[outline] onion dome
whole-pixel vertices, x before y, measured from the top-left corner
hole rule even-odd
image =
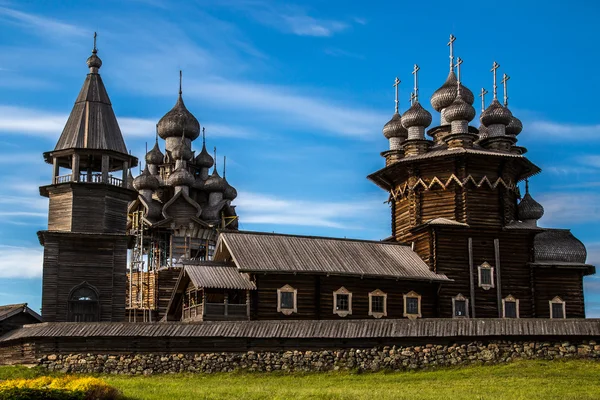
[[[534,238],[534,258],[535,262],[565,263],[570,263],[585,264],[587,256],[587,252],[583,243],[573,236],[569,230],[561,229],[549,229],[537,234]]]
[[[154,146],[145,156],[145,160],[147,164],[158,165],[162,164],[164,160],[164,155],[160,150],[157,139]]]
[[[195,140],[199,136],[200,130],[200,125],[198,121],[187,109],[184,104],[180,90],[178,99],[174,107],[159,120],[157,130],[159,136],[163,139],[170,137],[180,137],[183,133],[185,137],[191,140]]]
[[[194,185],[195,181],[194,177],[187,169],[183,167],[179,167],[172,172],[168,179],[168,184],[171,186],[190,186]]]
[[[432,115],[426,110],[422,107],[418,101],[417,101],[402,115],[401,119],[402,125],[407,129],[411,127],[426,127],[430,125],[432,121]]]
[[[511,121],[512,115],[509,109],[505,107],[495,98],[486,109],[482,112],[481,117],[481,122],[487,127],[498,124],[505,125],[509,125]]]
[[[432,107],[439,112],[443,109],[450,106],[454,101],[457,96],[457,78],[453,70],[451,71],[443,85],[433,93],[430,100]],[[474,95],[468,88],[461,84],[461,94],[465,102],[471,105],[474,103]]]
[[[98,69],[102,66],[102,62],[100,58],[97,55],[97,51],[98,50],[94,49],[91,56],[88,58],[86,62],[89,68],[94,68]]]
[[[223,178],[224,184],[225,184],[225,188],[223,192],[223,198],[229,200],[233,200],[237,197],[237,193],[236,189],[227,182],[226,178]]]
[[[385,139],[390,139],[395,137],[406,138],[408,135],[406,128],[402,125],[401,120],[401,116],[397,111],[390,120],[384,125],[383,130],[383,135],[387,138]]]
[[[488,137],[488,131],[486,126],[481,123],[478,129],[479,133],[479,137],[482,139]]]
[[[131,172],[131,169],[129,169],[127,177],[127,188],[133,190],[134,188],[133,184],[134,180],[133,176]]]
[[[146,165],[142,173],[134,179],[133,183],[133,187],[138,191],[143,190],[156,190],[159,186],[159,182],[156,177],[151,174],[148,168],[148,165]]]
[[[204,183],[204,190],[208,192],[219,192],[223,193],[226,187],[225,182],[214,168],[212,173]]]
[[[522,131],[523,127],[522,122],[517,118],[513,116],[510,122],[506,127],[505,131],[506,135],[509,135],[516,136]]]
[[[209,168],[213,166],[214,162],[214,160],[212,156],[208,153],[206,149],[205,144],[203,144],[202,150],[195,159],[195,164],[200,167],[203,168]]]
[[[528,220],[538,220],[542,217],[544,213],[544,209],[542,205],[533,199],[533,197],[529,193],[528,190],[518,206],[518,216],[519,220],[523,221]]]
[[[444,117],[448,122],[457,121],[471,121],[475,116],[476,112],[473,106],[466,102],[462,96],[462,90],[461,94],[457,96],[450,106],[444,109]]]
[[[175,160],[183,160],[188,161],[193,157],[193,153],[184,141],[183,136],[181,140],[172,150],[172,155]]]

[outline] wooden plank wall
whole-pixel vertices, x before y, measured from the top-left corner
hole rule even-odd
[[[159,320],[166,314],[168,305],[171,298],[172,293],[174,289],[181,271],[181,267],[172,267],[158,270],[158,311],[157,320]]]
[[[584,318],[585,314],[583,284],[583,278],[581,272],[566,269],[546,268],[534,268],[533,273],[535,285],[535,309],[536,317],[541,318],[549,318],[550,314],[549,304],[548,302],[557,296],[566,302],[566,318]]]

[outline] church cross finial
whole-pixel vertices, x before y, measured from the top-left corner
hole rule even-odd
[[[205,146],[205,127],[203,127],[202,130],[202,134],[203,146]]]
[[[453,45],[454,41],[455,43],[456,37],[452,34],[450,34],[450,38],[448,43],[447,45],[449,46],[450,50],[450,71],[451,73],[454,69],[454,64]]]
[[[396,77],[394,82],[395,92],[395,113],[399,113],[399,85],[401,82],[398,77]]]
[[[504,95],[504,106],[507,107],[508,105],[508,99],[507,82],[510,78],[505,72],[501,81],[502,85],[503,83]]]
[[[529,182],[528,177],[525,181],[526,189],[526,194],[530,193],[529,192]]]
[[[97,53],[97,32],[94,32],[94,34],[93,49],[92,53],[95,54]]]
[[[217,150],[215,145],[214,147],[214,169],[215,173],[217,169]]]
[[[414,102],[415,97],[414,92],[411,92],[409,99],[409,101],[411,105],[412,106]]]
[[[488,92],[485,88],[481,88],[481,93],[480,91],[479,97],[481,97],[481,101],[482,113],[485,109],[485,95],[489,93]]]
[[[158,143],[158,124],[156,124],[155,140],[156,144]]]
[[[457,57],[457,61],[455,65],[457,69],[457,95],[460,95],[461,93],[461,72],[460,74],[461,69],[461,65],[463,62],[463,60],[459,57]]]
[[[492,68],[491,71],[492,73],[493,71],[493,99],[496,100],[497,100],[497,80],[496,75],[497,75],[496,71],[500,66],[495,60]]]
[[[180,70],[179,73],[179,95],[183,94],[182,93],[182,70]]]
[[[412,73],[414,76],[414,101],[417,102],[418,102],[418,72],[420,69],[420,67],[416,64],[414,64],[414,67]]]

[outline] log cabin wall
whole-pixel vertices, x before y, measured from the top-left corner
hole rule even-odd
[[[565,309],[567,318],[585,318],[584,296],[583,289],[583,277],[582,273],[575,270],[552,268],[547,268],[533,267],[532,275],[534,280],[535,300],[535,317],[540,318],[550,318],[550,307],[549,302],[557,296],[566,302]]]
[[[404,308],[404,302],[403,295],[413,291],[421,296],[421,313],[423,318],[437,317],[436,302],[436,294],[439,284],[419,281],[410,281],[337,276],[288,274],[255,274],[257,289],[253,295],[257,298],[252,303],[252,319],[265,320],[292,319],[360,319],[375,318],[369,315],[369,293],[378,289],[387,294],[387,317],[382,318],[403,318]],[[277,311],[277,290],[288,284],[297,290],[297,312],[287,316]],[[341,288],[342,286],[352,293],[352,314],[342,318],[333,312],[333,292]]]
[[[99,321],[121,321],[125,320],[127,243],[128,239],[126,235],[86,235],[67,233],[58,233],[44,232],[44,251],[42,311],[44,321],[63,322],[68,320],[69,295],[76,286],[85,282],[95,288],[99,293]]]

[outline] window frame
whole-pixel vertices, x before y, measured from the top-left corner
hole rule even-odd
[[[519,305],[519,299],[517,299],[513,296],[510,293],[506,298],[502,299],[502,314],[503,318],[512,318],[514,317],[507,317],[506,314],[506,303],[510,302],[515,303],[516,312],[516,316],[514,318],[520,318]]]
[[[488,290],[495,287],[494,271],[494,267],[489,264],[488,262],[485,262],[478,266],[478,287],[480,287],[484,290]],[[482,283],[482,276],[481,271],[485,269],[490,271],[491,284],[488,284]]]
[[[373,316],[375,318],[380,318],[386,316],[387,316],[387,293],[384,292],[379,289],[376,289],[368,294],[369,302],[369,310],[368,314],[369,316]],[[377,312],[373,311],[373,297],[383,297],[383,312]]]
[[[410,293],[403,294],[403,317],[408,317],[406,318],[413,319],[420,318],[422,317],[421,310],[421,302],[422,296],[417,293],[413,291],[408,292]],[[407,299],[409,299],[410,298],[416,298],[417,300],[418,313],[416,314],[412,314],[407,312]]]
[[[277,290],[277,311],[285,315],[290,315],[297,312],[297,289],[288,284],[287,284]],[[293,308],[281,308],[281,293],[293,293]]]
[[[458,295],[452,298],[452,318],[469,318],[469,299],[464,296],[460,293]],[[460,316],[456,315],[456,301],[464,301],[465,303],[465,315]]]
[[[348,315],[352,315],[352,293],[342,286],[337,290],[333,292],[333,314],[336,314],[341,317],[345,317]],[[339,294],[348,295],[348,310],[337,310],[337,295]]]
[[[549,301],[549,305],[550,319],[566,319],[566,301],[562,300],[562,298],[558,296],[556,296],[551,300]],[[553,312],[553,304],[562,304],[562,311],[563,315],[562,318],[556,317],[554,317]]]

